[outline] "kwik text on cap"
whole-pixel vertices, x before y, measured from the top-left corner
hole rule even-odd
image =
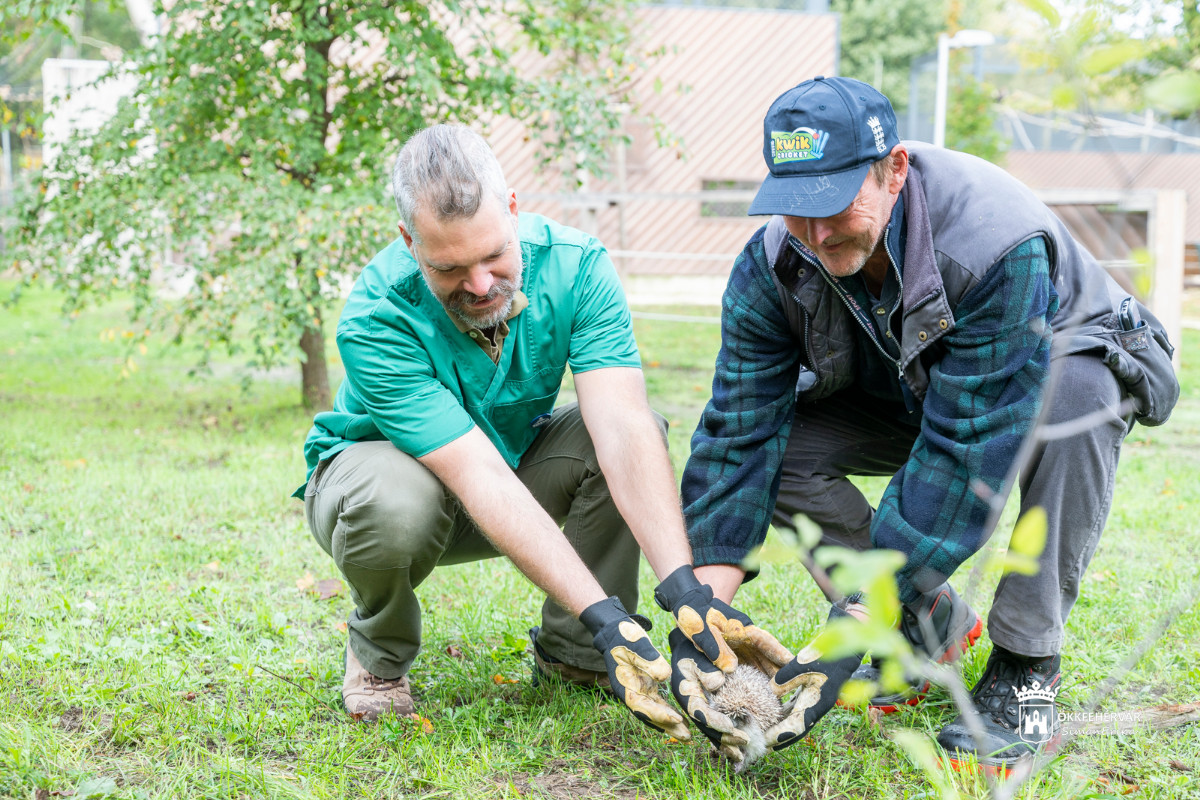
[[[894,112],[888,99],[870,85],[850,78],[820,76],[802,83],[782,94],[771,104],[764,121],[764,156],[770,173],[749,208],[749,215],[779,215],[820,218],[836,215],[850,205],[860,189],[872,163],[888,155],[899,140]]]

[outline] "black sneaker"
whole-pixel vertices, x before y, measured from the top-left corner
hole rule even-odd
[[[538,686],[541,679],[552,678],[572,685],[590,688],[609,689],[610,684],[607,672],[600,672],[570,665],[548,654],[537,642],[537,637],[540,632],[540,626],[535,626],[528,631],[533,649],[534,664],[532,672],[532,685]]]
[[[916,653],[938,663],[953,663],[978,640],[982,633],[982,619],[955,591],[947,582],[922,597],[916,604],[903,606],[899,628]],[[868,705],[885,713],[897,712],[901,707],[915,705],[923,699],[929,688],[928,682],[918,679],[911,682],[907,688],[895,693],[873,697]],[[880,679],[879,662],[874,658],[857,669],[851,679],[878,684]]]
[[[868,702],[869,707],[885,713],[894,713],[906,706],[915,706],[925,697],[929,689],[929,683],[921,679],[911,681],[905,688],[893,693],[873,696]],[[872,657],[870,661],[859,666],[851,676],[851,680],[873,683],[876,687],[880,685],[882,677],[881,660]]]
[[[984,737],[982,745],[975,741],[961,714],[942,729],[936,741],[947,751],[951,766],[957,770],[978,766],[983,769],[1004,776],[1020,760],[1041,751],[1052,751],[1057,748],[1060,733],[1055,702],[1061,684],[1060,659],[1058,655],[1036,658],[1017,655],[995,645],[983,674],[971,692],[974,708],[978,714]]]

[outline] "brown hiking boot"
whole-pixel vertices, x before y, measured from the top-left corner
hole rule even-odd
[[[351,716],[363,722],[376,722],[380,716],[389,713],[402,716],[414,713],[414,705],[407,676],[386,680],[375,676],[362,666],[348,643],[346,654],[346,670],[342,691],[344,706]]]
[[[541,627],[533,627],[529,632],[531,642],[533,646],[534,662],[533,682],[536,687],[540,678],[553,678],[578,686],[608,689],[610,685],[607,672],[595,671],[567,664],[549,655],[536,641]]]

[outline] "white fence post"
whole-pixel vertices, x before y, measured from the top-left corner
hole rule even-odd
[[[1186,194],[1185,190],[1157,190],[1148,221],[1148,249],[1151,255],[1153,267],[1153,279],[1149,299],[1149,305],[1162,322],[1169,338],[1175,346],[1174,365],[1179,370],[1182,345],[1182,298],[1184,277]]]

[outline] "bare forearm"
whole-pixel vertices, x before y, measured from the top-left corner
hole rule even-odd
[[[630,528],[656,575],[662,579],[680,566],[691,563],[691,555],[688,543],[673,470],[659,430],[647,408],[644,416],[627,420],[623,429],[597,446],[599,461],[615,504]]]
[[[712,587],[715,597],[727,603],[732,603],[734,597],[744,579],[746,571],[739,566],[727,564],[716,564],[697,567],[695,570],[696,578]]]
[[[639,369],[613,368],[583,373],[575,377],[581,412],[593,442],[613,500],[658,577],[663,578],[680,566],[692,563],[674,474],[660,430],[647,401],[643,376]]]
[[[510,559],[525,576],[562,607],[577,616],[589,605],[605,598],[604,591],[554,522],[503,461],[480,431],[475,429],[463,437],[419,459],[454,493],[464,508],[498,551]]]

